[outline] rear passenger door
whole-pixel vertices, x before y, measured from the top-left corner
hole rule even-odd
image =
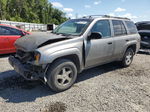
[[[123,22],[124,21],[118,20],[112,20],[112,23],[114,35],[114,44],[115,44],[113,56],[115,59],[120,58],[123,54],[125,46],[128,41],[127,31]]]

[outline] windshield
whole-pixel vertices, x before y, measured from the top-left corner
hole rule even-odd
[[[91,20],[89,19],[71,19],[73,20],[69,20],[56,28],[53,32],[54,33],[58,34],[71,35],[78,36],[82,34],[86,29],[91,22]]]

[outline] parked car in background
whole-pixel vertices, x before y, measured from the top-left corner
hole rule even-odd
[[[142,22],[137,22],[136,25],[139,33],[141,37],[141,49],[150,49],[150,21],[146,21]]]
[[[15,44],[17,51],[15,56],[10,56],[9,61],[10,63],[18,73],[28,80],[36,80],[41,79],[47,84],[48,84],[51,89],[58,92],[63,91],[69,88],[73,85],[77,78],[77,74],[82,72],[83,70],[115,61],[119,61],[123,67],[128,67],[132,62],[134,56],[138,51],[140,47],[140,36],[134,23],[130,19],[117,17],[112,17],[103,15],[105,16],[100,16],[96,17],[94,16],[90,16],[78,19],[72,19],[67,21],[59,26],[50,34],[40,35],[38,34],[25,36],[17,40]]]
[[[2,24],[0,24],[0,54],[5,54],[12,53],[16,52],[16,47],[15,49],[14,43],[17,39],[22,37],[23,36],[27,34],[31,34],[30,33],[16,27],[11,26]]]

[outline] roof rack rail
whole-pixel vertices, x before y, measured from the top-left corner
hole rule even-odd
[[[87,18],[100,17],[113,18],[122,19],[126,19],[131,20],[129,18],[123,17],[118,17],[107,15],[88,15],[90,16],[85,16],[82,18]]]
[[[98,17],[103,17],[105,15],[90,15],[88,16],[83,16],[83,18],[87,18]]]

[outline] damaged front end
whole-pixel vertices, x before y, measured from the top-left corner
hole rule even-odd
[[[18,49],[15,55],[16,56],[10,56],[9,59],[9,63],[12,65],[16,72],[23,76],[26,80],[37,80],[43,78],[44,74],[43,75],[44,71],[44,67],[42,65],[40,66],[41,65],[37,66],[36,64],[36,60],[37,60],[35,55],[37,55],[36,53],[30,52],[26,52],[19,50]]]
[[[38,52],[37,51],[38,48],[46,46],[54,43],[68,39],[70,39],[65,36],[52,34],[47,35],[49,34],[42,35],[40,34],[35,34],[31,35],[28,35],[18,39],[15,43],[15,48],[16,46],[17,51],[15,55],[16,56],[10,56],[9,58],[9,62],[13,67],[17,73],[21,74],[25,79],[30,80],[44,79],[46,68],[47,65],[40,65],[39,62],[41,54]]]

